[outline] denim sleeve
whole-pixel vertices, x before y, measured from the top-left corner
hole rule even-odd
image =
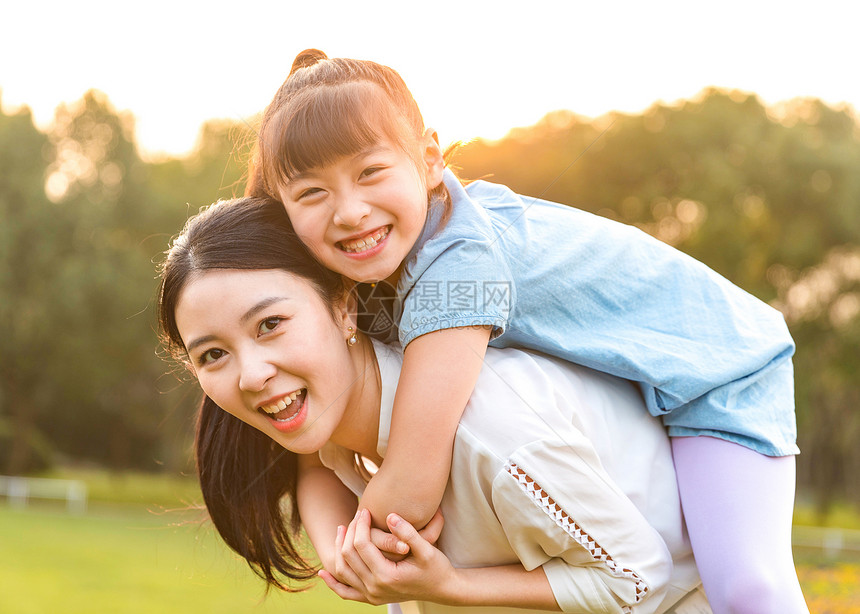
[[[513,282],[506,260],[491,239],[475,235],[469,237],[460,237],[432,255],[432,261],[422,264],[420,277],[408,279],[404,285],[407,289],[400,300],[399,338],[403,348],[415,338],[426,333],[452,328],[474,326],[491,326],[493,330],[491,337],[495,338],[506,330],[515,300]]]

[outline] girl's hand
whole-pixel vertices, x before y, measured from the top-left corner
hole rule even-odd
[[[370,514],[363,509],[344,531],[338,530],[338,577],[324,570],[319,573],[328,586],[342,598],[376,605],[411,600],[439,601],[445,598],[443,590],[452,590],[457,573],[445,555],[417,532],[413,526],[395,514],[390,514],[386,520],[393,536],[408,545],[412,555],[398,563],[387,559],[371,539]],[[438,514],[429,525],[437,525],[436,532],[441,529],[442,515]]]
[[[392,533],[371,527],[370,532],[370,538],[373,545],[377,547],[386,558],[391,561],[398,562],[404,559],[409,553],[409,547],[407,543],[401,540]],[[429,543],[435,545],[440,535],[444,524],[444,519],[439,508],[426,526],[418,532],[421,537]]]
[[[391,533],[375,528],[371,526],[370,533],[370,538],[371,542],[381,553],[387,559],[394,562],[398,562],[404,559],[409,554],[409,546],[404,542]]]

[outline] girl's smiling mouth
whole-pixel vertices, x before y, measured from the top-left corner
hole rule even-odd
[[[352,254],[360,254],[372,249],[385,240],[392,229],[392,225],[387,225],[376,229],[360,237],[337,242],[336,246],[343,251]]]
[[[290,431],[299,427],[304,421],[306,415],[305,404],[307,392],[307,388],[302,388],[289,394],[274,402],[266,405],[260,406],[257,410],[269,418],[277,429],[283,431]]]

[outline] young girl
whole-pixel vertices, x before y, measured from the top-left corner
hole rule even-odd
[[[368,514],[360,511],[345,485],[360,493],[367,477],[356,464],[356,453],[384,468],[393,399],[401,364],[400,353],[355,332],[353,313],[340,278],[317,264],[296,238],[280,203],[260,198],[218,203],[190,220],[171,248],[162,270],[158,318],[169,350],[191,366],[205,394],[196,442],[201,487],[212,519],[227,542],[273,585],[280,585],[281,577],[308,578],[314,571],[296,549],[299,515],[325,566],[324,578],[341,596],[377,602],[421,598],[423,612],[472,611],[469,606],[496,606],[493,612],[509,612],[508,607],[586,612],[708,612],[683,524],[668,439],[658,421],[647,414],[637,389],[629,382],[548,357],[512,349],[490,349],[454,440],[451,477],[441,505],[446,523],[436,550],[404,521],[390,515],[388,525],[413,551],[411,558],[391,563],[373,546]],[[330,535],[337,526],[337,549],[332,548]]]
[[[248,191],[275,196],[284,204],[298,235],[322,264],[356,282],[388,282],[396,287],[396,322],[404,356],[386,465],[371,481],[363,499],[377,520],[395,510],[419,526],[434,514],[446,483],[456,423],[474,386],[487,346],[530,348],[639,383],[649,411],[668,426],[687,523],[706,590],[716,612],[807,612],[794,569],[790,544],[796,447],[791,356],[795,347],[780,314],[689,257],[631,227],[567,207],[517,195],[502,186],[479,181],[464,187],[446,167],[434,131],[426,129],[415,101],[395,71],[372,62],[329,58],[311,49],[297,56],[291,73],[264,114]]]

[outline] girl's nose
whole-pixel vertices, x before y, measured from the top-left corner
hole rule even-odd
[[[266,384],[276,373],[276,367],[270,362],[263,357],[255,357],[243,359],[240,376],[239,385],[240,389],[247,392],[260,392],[265,388]]]
[[[334,213],[334,221],[336,225],[354,228],[360,226],[362,222],[370,213],[370,206],[360,199],[353,197],[347,197],[341,199],[336,203]]]

